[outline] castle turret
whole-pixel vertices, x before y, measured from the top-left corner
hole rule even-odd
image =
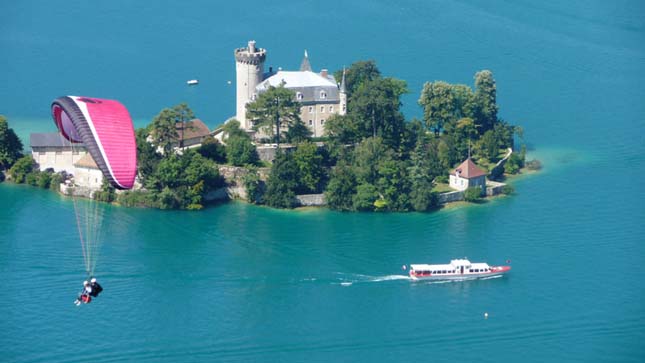
[[[246,120],[246,104],[254,99],[255,95],[255,89],[258,84],[263,81],[264,66],[264,62],[266,58],[266,50],[262,48],[256,48],[256,42],[252,40],[248,42],[248,47],[239,48],[234,51],[236,63],[236,106],[236,118],[240,123],[241,128],[248,130],[253,126]]]
[[[340,83],[339,96],[339,115],[346,115],[347,111],[347,98],[346,87],[345,72],[345,68],[343,68],[341,84]]]

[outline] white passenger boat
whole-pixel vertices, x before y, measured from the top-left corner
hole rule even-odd
[[[504,274],[511,270],[511,266],[490,266],[486,263],[472,263],[466,259],[454,259],[448,264],[410,264],[409,277],[414,280],[463,280],[490,277]]]
[[[200,82],[196,79],[191,79],[193,80],[188,80],[186,83],[191,86],[194,85],[196,85]]]

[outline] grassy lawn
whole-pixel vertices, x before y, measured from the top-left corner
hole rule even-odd
[[[434,192],[441,193],[454,191],[454,189],[450,188],[448,184],[444,183],[436,183],[432,190]]]

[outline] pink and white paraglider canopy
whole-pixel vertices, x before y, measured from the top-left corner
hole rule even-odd
[[[136,142],[132,120],[126,108],[119,101],[87,97],[65,96],[54,100],[52,104],[52,116],[61,134],[72,143],[83,143],[101,171],[114,187],[120,189],[132,189],[137,171]]]

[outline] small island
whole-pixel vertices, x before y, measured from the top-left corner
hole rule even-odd
[[[185,103],[161,110],[146,127],[136,130],[138,169],[136,187],[129,191],[116,191],[104,179],[89,154],[81,147],[75,147],[54,134],[31,134],[31,155],[22,156],[22,145],[4,117],[0,117],[0,167],[11,180],[126,206],[198,210],[210,203],[229,198],[236,198],[277,208],[291,208],[314,205],[341,211],[429,211],[449,202],[462,200],[477,202],[486,196],[512,193],[514,188],[502,182],[506,176],[519,173],[522,168],[540,169],[539,161],[526,161],[522,129],[499,118],[495,82],[492,72],[485,70],[475,73],[474,87],[437,81],[425,83],[417,104],[423,108],[423,119],[406,120],[401,111],[401,97],[408,92],[406,81],[383,76],[374,61],[359,61],[332,74],[325,69],[314,73],[306,50],[299,71],[263,71],[267,52],[250,41],[247,47],[235,49],[237,77],[237,114],[211,132]]]

